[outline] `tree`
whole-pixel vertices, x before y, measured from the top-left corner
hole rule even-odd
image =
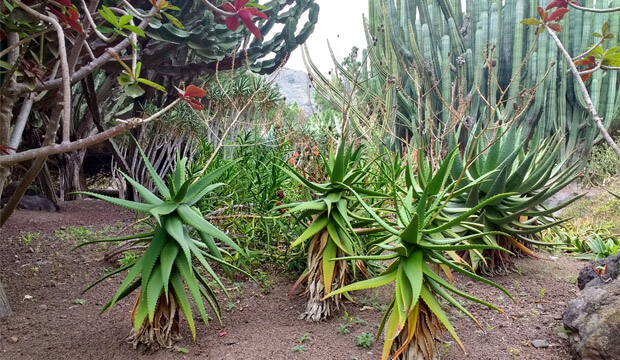
[[[103,4],[97,1],[81,0],[75,4],[68,0],[41,2],[33,0],[12,0],[0,2],[0,41],[3,45],[0,54],[0,195],[10,176],[12,164],[25,163],[28,168],[15,191],[0,213],[0,227],[5,223],[30,185],[44,167],[48,158],[53,155],[69,153],[106,141],[114,148],[113,137],[128,130],[137,128],[159,117],[183,100],[196,107],[200,101],[189,92],[190,87],[177,91],[172,87],[184,82],[188,84],[201,74],[242,67],[261,73],[273,72],[285,63],[291,51],[299,44],[304,42],[312,31],[318,16],[318,7],[313,0],[274,0],[263,5],[245,0],[235,0],[234,4],[218,1],[218,6],[208,0],[179,0],[172,4],[165,0],[107,1]],[[105,110],[97,107],[113,88],[120,85],[127,94],[143,102],[152,101],[161,106],[161,110],[144,119],[136,111],[131,118],[117,121],[115,125],[107,128],[99,121]],[[34,119],[41,123],[38,144],[32,147],[23,141],[24,130],[35,125]],[[74,97],[79,82],[88,110],[79,117]],[[105,83],[95,89],[94,78],[102,70],[106,78]],[[275,24],[284,24],[283,28],[268,40],[264,40]],[[298,30],[299,18],[307,12],[309,20]],[[69,163],[81,155],[68,155]],[[244,26],[237,30],[239,18]]]

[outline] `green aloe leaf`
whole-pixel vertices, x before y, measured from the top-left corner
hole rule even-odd
[[[292,243],[291,242],[290,248],[293,248],[299,245],[316,234],[321,230],[326,227],[329,222],[329,218],[325,216],[320,216],[314,220],[310,226]]]

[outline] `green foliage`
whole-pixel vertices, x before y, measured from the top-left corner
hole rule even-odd
[[[28,245],[32,243],[35,240],[39,239],[41,235],[39,232],[27,232],[29,233],[24,233],[20,235],[20,240],[25,243],[24,244]]]
[[[347,146],[343,140],[335,153],[330,151],[328,157],[323,159],[327,182],[319,183],[308,180],[305,175],[288,166],[282,170],[312,194],[313,200],[287,204],[282,207],[290,208],[289,212],[293,214],[299,213],[298,219],[311,219],[306,229],[289,247],[294,248],[310,240],[308,247],[308,258],[305,270],[295,284],[291,293],[303,282],[307,282],[308,296],[307,310],[304,316],[311,321],[318,321],[329,316],[333,307],[339,308],[339,296],[327,302],[320,299],[330,292],[347,284],[358,268],[365,271],[363,264],[350,261],[350,270],[344,262],[333,260],[344,255],[361,255],[364,250],[364,244],[357,235],[355,229],[365,228],[373,222],[356,214],[357,201],[363,197],[383,197],[384,195],[368,190],[363,183],[363,179],[372,162],[364,164],[362,147]]]
[[[543,203],[562,189],[576,178],[578,163],[568,164],[565,159],[560,158],[560,143],[554,139],[549,139],[539,144],[530,142],[527,150],[528,142],[522,128],[515,125],[500,129],[497,134],[484,133],[481,129],[482,125],[478,124],[474,129],[461,157],[458,157],[450,175],[454,180],[462,179],[461,186],[467,186],[475,179],[481,176],[488,176],[488,180],[473,186],[452,199],[454,208],[469,207],[502,193],[509,193],[506,197],[490,202],[480,210],[478,222],[486,232],[494,232],[479,238],[477,242],[489,245],[500,246],[513,251],[531,252],[523,243],[531,245],[547,245],[534,237],[537,233],[563,222],[554,218],[555,213],[581,197],[576,196],[552,208],[547,208]],[[493,274],[506,271],[507,263],[511,262],[504,254],[491,252],[481,253],[473,249],[467,254],[471,264],[475,269],[483,264],[483,271]],[[485,263],[485,256],[491,257],[491,264]],[[465,170],[469,157],[474,159]],[[496,233],[500,231],[505,234]]]
[[[360,347],[367,348],[371,348],[374,342],[374,340],[375,336],[373,334],[364,332],[360,335],[356,336],[356,345]]]
[[[167,347],[177,334],[171,334],[171,339],[164,335],[153,338],[147,330],[147,339],[141,335],[145,328],[164,326],[160,321],[174,321],[173,315],[179,309],[186,319],[194,340],[196,332],[187,290],[191,296],[202,320],[208,323],[204,299],[220,321],[220,308],[212,285],[207,281],[203,272],[207,273],[224,293],[228,296],[227,290],[213,269],[212,264],[224,265],[224,269],[235,268],[223,258],[229,254],[222,244],[243,255],[243,250],[223,232],[204,219],[202,214],[195,204],[212,191],[224,184],[214,182],[230,165],[202,174],[188,174],[186,158],[180,159],[174,171],[167,178],[167,184],[163,182],[140,148],[145,165],[160,195],[160,197],[124,174],[125,178],[132,184],[144,199],[143,203],[119,199],[93,193],[85,194],[140,213],[150,214],[156,222],[155,229],[149,232],[117,238],[101,239],[80,244],[79,247],[87,244],[135,239],[149,247],[136,260],[103,277],[84,291],[117,273],[128,272],[113,298],[103,308],[103,312],[139,288],[139,294],[132,316],[135,342],[144,341],[148,345],[155,342]],[[158,314],[169,311],[163,318]],[[214,240],[222,241],[220,245]]]
[[[434,339],[441,326],[445,327],[461,347],[463,346],[452,325],[436,298],[442,298],[475,321],[473,317],[462,304],[451,296],[450,292],[492,308],[497,308],[460,290],[439,275],[439,269],[449,274],[451,270],[496,287],[508,294],[503,288],[475,274],[457,262],[451,254],[457,250],[492,249],[506,251],[496,245],[476,244],[470,241],[489,234],[484,232],[462,237],[455,232],[467,219],[489,203],[505,198],[510,194],[499,193],[454,216],[446,216],[443,212],[450,197],[461,193],[488,178],[489,174],[485,174],[459,190],[458,182],[449,181],[449,174],[455,167],[456,149],[449,153],[439,169],[432,171],[428,161],[419,156],[417,174],[413,173],[412,166],[408,166],[406,178],[408,189],[404,198],[399,192],[395,192],[395,212],[396,218],[393,222],[382,218],[355,193],[360,203],[377,223],[381,225],[388,234],[385,240],[374,245],[388,252],[388,255],[363,256],[350,256],[334,260],[392,260],[391,264],[377,277],[351,284],[331,292],[328,297],[351,291],[377,287],[395,282],[395,290],[393,298],[387,309],[378,333],[386,329],[382,360],[411,346],[414,353],[421,351],[426,354],[434,353]],[[410,343],[415,336],[416,343]]]
[[[343,323],[339,324],[338,328],[338,332],[342,335],[349,334],[351,331],[352,327],[359,324],[363,324],[364,325],[368,323],[364,320],[360,318],[351,316],[345,311],[344,316],[343,314],[342,318],[344,321]]]
[[[599,144],[592,148],[588,161],[587,170],[581,179],[581,183],[585,186],[604,186],[609,184],[616,177],[620,174],[620,163],[613,149],[606,144]],[[616,137],[615,142],[620,145],[620,137]]]
[[[551,243],[558,244],[563,244],[558,249],[574,254],[577,258],[590,261],[599,260],[603,259],[611,255],[616,255],[619,249],[620,241],[617,236],[613,234],[610,226],[606,226],[598,227],[591,223],[587,222],[568,223],[560,227],[553,228],[548,230],[543,233],[542,239]]]

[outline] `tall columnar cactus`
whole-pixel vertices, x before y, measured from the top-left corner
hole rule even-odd
[[[458,123],[479,121],[504,122],[516,120],[537,143],[550,135],[564,134],[560,157],[585,154],[598,139],[597,129],[589,121],[583,98],[575,88],[574,78],[567,72],[568,67],[552,40],[545,34],[536,35],[534,30],[519,23],[524,18],[537,16],[537,6],[546,5],[537,0],[507,0],[502,2],[489,0],[469,0],[465,2],[448,0],[402,0],[397,2],[369,0],[369,18],[365,22],[368,44],[368,69],[358,76],[360,93],[365,95],[357,100],[358,107],[349,116],[363,124],[379,113],[391,121],[392,129],[387,134],[398,140],[413,139],[416,145],[441,144],[441,134],[452,131]],[[570,54],[581,53],[596,40],[591,34],[605,21],[609,21],[611,33],[620,34],[620,16],[571,11],[561,36]],[[617,72],[596,72],[588,84],[595,105],[602,113],[607,127],[620,116],[620,85]],[[320,92],[334,92],[316,70],[310,69]],[[616,36],[608,46],[617,46],[620,42]],[[332,97],[337,104],[345,104],[341,97]],[[351,79],[355,74],[347,74],[336,64],[338,70]],[[612,0],[610,6],[620,6],[620,0]],[[594,0],[587,0],[585,6],[594,7]]]

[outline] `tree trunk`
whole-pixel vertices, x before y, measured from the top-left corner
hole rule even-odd
[[[72,192],[83,191],[87,191],[86,180],[83,171],[84,158],[86,154],[86,148],[72,152],[63,154],[61,164],[60,162],[62,192],[64,195],[64,200],[71,200],[82,199],[84,196],[77,194],[69,194]]]
[[[7,297],[5,292],[1,280],[0,282],[0,318],[7,317],[12,315],[12,311]]]

